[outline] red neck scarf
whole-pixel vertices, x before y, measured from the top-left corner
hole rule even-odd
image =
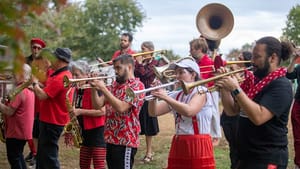
[[[287,70],[284,68],[278,68],[278,69],[270,73],[265,77],[257,83],[251,88],[250,89],[248,92],[246,92],[249,98],[252,99],[266,86],[272,81],[278,78],[283,77],[286,75]]]

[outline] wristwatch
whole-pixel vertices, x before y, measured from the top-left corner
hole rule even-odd
[[[234,97],[236,97],[241,91],[241,89],[239,88],[234,89],[236,90],[231,91],[231,95]]]

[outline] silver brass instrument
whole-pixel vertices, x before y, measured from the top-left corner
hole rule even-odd
[[[8,100],[6,100],[8,88],[12,88],[12,85],[10,85],[14,82],[13,81],[7,80],[0,80],[0,97],[4,99],[3,102],[4,100],[4,102]],[[4,143],[6,142],[5,133],[5,122],[3,114],[0,111],[0,140],[3,144]]]
[[[126,92],[126,97],[127,97],[132,100],[133,100],[137,95],[149,92],[154,90],[169,87],[167,86],[172,86],[179,82],[180,81],[175,81],[171,82],[164,84],[149,88],[142,90],[135,91],[130,88],[127,88],[125,92]],[[146,96],[145,99],[147,100],[149,100],[154,99],[150,97],[152,96]]]

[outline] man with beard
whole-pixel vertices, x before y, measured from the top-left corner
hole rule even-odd
[[[263,37],[257,41],[254,47],[252,61],[254,68],[254,84],[249,91],[243,91],[240,86],[236,77],[232,76],[226,76],[219,80],[214,84],[220,88],[224,111],[229,115],[234,115],[240,113],[240,117],[238,126],[237,141],[237,145],[239,161],[237,169],[286,169],[288,162],[288,152],[287,127],[289,112],[293,97],[292,88],[290,82],[285,76],[287,72],[285,68],[280,67],[281,60],[287,60],[292,52],[292,48],[290,43],[280,41],[273,37]],[[225,72],[225,69],[221,68],[219,72]]]
[[[124,33],[121,35],[120,42],[120,49],[115,52],[112,57],[112,61],[113,60],[120,55],[125,54],[133,54],[136,52],[131,49],[131,45],[133,38],[133,36],[129,33]]]
[[[104,136],[105,141],[107,144],[107,149],[106,160],[109,169],[117,169],[132,168],[133,166],[135,154],[140,143],[138,137],[140,132],[139,113],[143,104],[144,94],[140,94],[132,99],[126,96],[126,89],[130,88],[135,91],[144,89],[144,85],[139,79],[134,77],[134,61],[131,55],[125,54],[119,56],[113,60],[113,65],[116,75],[116,79],[108,89],[103,81],[97,80],[92,81],[91,84],[94,88],[92,92],[92,104],[95,109],[101,109],[101,107],[106,106],[106,118]],[[97,91],[101,91],[102,95],[98,95]]]

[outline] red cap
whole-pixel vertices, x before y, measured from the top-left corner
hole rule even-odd
[[[32,38],[30,42],[31,44],[36,43],[40,45],[41,45],[42,48],[45,48],[46,47],[46,43],[42,40],[39,38]]]

